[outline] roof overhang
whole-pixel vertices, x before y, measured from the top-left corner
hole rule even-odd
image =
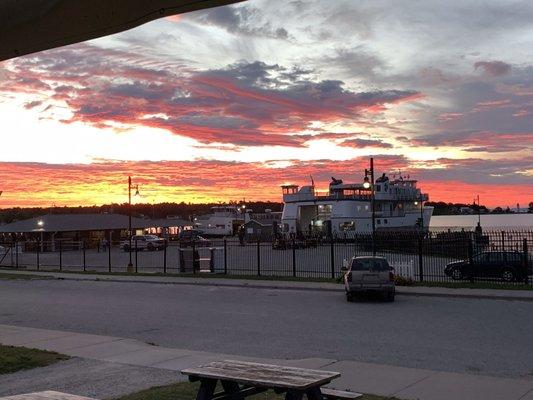
[[[93,39],[127,30],[159,18],[188,12],[203,9],[236,3],[244,0],[84,0],[0,0],[0,61],[32,53]]]

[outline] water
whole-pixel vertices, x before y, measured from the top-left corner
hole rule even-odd
[[[509,214],[487,215],[481,214],[481,226],[485,229],[509,228],[520,229],[533,229],[533,214]],[[434,229],[449,228],[465,228],[466,231],[472,229],[477,225],[478,219],[478,215],[450,215],[446,216],[432,216],[430,223],[430,228]]]

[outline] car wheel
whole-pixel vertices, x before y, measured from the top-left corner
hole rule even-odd
[[[353,302],[354,300],[354,298],[353,294],[348,292],[347,294],[346,292],[346,298],[347,302]]]
[[[390,302],[394,302],[395,300],[395,293],[393,292],[388,292],[386,295],[386,301]]]
[[[129,252],[130,250],[130,249],[129,245],[124,245],[124,247],[123,247],[125,252]]]
[[[154,249],[154,245],[152,243],[148,243],[147,248],[149,251],[153,251]]]
[[[454,268],[452,271],[451,276],[453,280],[459,280],[463,279],[463,273],[460,268]]]
[[[513,270],[509,268],[507,268],[502,271],[501,276],[502,280],[506,281],[507,282],[511,282],[515,280],[515,274]]]

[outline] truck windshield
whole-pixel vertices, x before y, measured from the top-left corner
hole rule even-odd
[[[371,270],[378,271],[388,271],[390,268],[387,261],[382,259],[365,259],[359,260],[355,259],[357,260],[353,260],[351,270],[354,271],[367,271]]]

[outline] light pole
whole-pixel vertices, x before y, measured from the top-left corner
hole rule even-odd
[[[365,174],[363,186],[366,189],[371,189],[371,208],[372,230],[372,253],[374,258],[376,254],[375,243],[375,197],[374,174],[374,161],[372,156],[370,159],[370,169],[365,169]],[[370,176],[370,182],[369,179],[369,174]]]
[[[131,191],[134,187],[136,191],[135,196],[139,195],[138,185],[133,186],[131,176],[128,176],[128,210],[129,228],[128,233],[129,231],[129,262],[127,268],[127,272],[133,272],[132,253],[132,212],[131,195]]]

